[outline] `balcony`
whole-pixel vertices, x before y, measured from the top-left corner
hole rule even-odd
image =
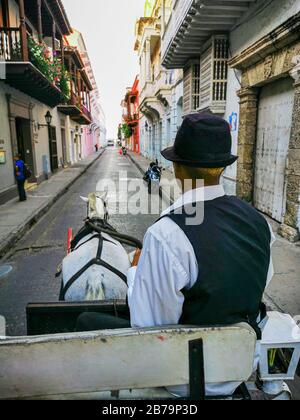
[[[37,100],[51,107],[54,107],[61,102],[63,95],[59,87],[60,75],[55,64],[41,54],[38,57],[37,49],[43,47],[38,44],[30,37],[26,35],[22,37],[21,28],[10,28],[0,27],[0,61],[5,61],[5,82],[14,88],[19,90]]]
[[[123,119],[126,123],[128,125],[133,127],[134,126],[138,125],[139,119],[139,115],[136,113],[135,113],[131,115],[125,114],[123,115]]]
[[[155,83],[154,90],[156,98],[166,107],[171,106],[172,96],[172,92],[173,76],[172,72],[163,70],[162,69]]]
[[[81,99],[79,95],[78,96],[75,92],[71,92],[71,99],[64,104],[59,104],[57,108],[59,112],[63,113],[65,115],[69,115],[72,120],[76,122],[80,125],[90,125],[92,122],[92,117],[90,112],[87,107],[83,104]]]
[[[90,125],[92,122],[92,118],[90,110],[90,93],[93,89],[88,76],[85,70],[84,65],[79,52],[76,47],[64,46],[64,55],[65,69],[68,75],[67,79],[69,94],[69,99],[59,104],[58,107],[59,112],[69,116],[72,120],[81,125]],[[61,52],[59,54],[61,57]]]
[[[204,45],[213,34],[228,33],[236,23],[249,9],[253,1],[237,0],[233,1],[221,0],[180,0],[174,3],[171,17],[163,35],[162,44],[162,62],[164,67],[168,69],[184,68],[189,59],[196,56],[200,56]]]

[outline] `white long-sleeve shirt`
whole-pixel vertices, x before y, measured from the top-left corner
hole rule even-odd
[[[148,229],[144,241],[144,246],[138,266],[130,269],[128,273],[128,301],[130,309],[132,327],[142,328],[146,327],[172,325],[178,324],[182,314],[184,301],[183,289],[191,289],[195,284],[198,278],[199,269],[194,250],[189,240],[181,228],[169,218],[165,217]],[[187,192],[181,197],[168,209],[161,215],[163,216],[182,206],[203,201],[210,201],[225,195],[224,188],[220,185],[217,186],[201,188]],[[219,388],[219,393],[215,387],[211,387],[211,393],[207,389],[208,394],[220,395],[229,395],[237,388],[238,384],[227,384],[230,386]],[[274,276],[273,263],[271,258],[267,282],[268,285]],[[271,247],[276,239],[270,226],[271,238]]]

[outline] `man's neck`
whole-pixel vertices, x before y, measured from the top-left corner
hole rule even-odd
[[[220,180],[212,182],[208,182],[204,180],[204,183],[198,183],[200,182],[195,180],[195,183],[193,180],[192,184],[189,182],[183,182],[183,190],[182,188],[183,193],[186,193],[193,190],[200,188],[216,187],[220,185]]]

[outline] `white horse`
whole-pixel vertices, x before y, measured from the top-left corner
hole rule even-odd
[[[78,242],[72,252],[63,260],[62,269],[62,290],[60,299],[71,302],[82,301],[122,300],[126,299],[127,292],[126,277],[127,272],[130,267],[130,260],[128,254],[120,242],[109,235],[110,234],[95,232],[87,232],[83,230],[78,238]],[[105,199],[107,194],[96,193],[89,194],[88,198],[82,198],[88,205],[88,217],[93,223],[102,225],[108,218],[108,213]],[[98,257],[98,261],[94,260]]]

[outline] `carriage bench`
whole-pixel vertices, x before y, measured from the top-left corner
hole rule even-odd
[[[234,382],[245,383],[252,376],[256,339],[256,333],[246,323],[234,326],[209,328],[172,327],[143,329],[128,329],[87,333],[73,333],[37,336],[17,337],[0,337],[0,399],[106,399],[110,398],[133,399],[149,399],[170,398],[163,389],[164,387],[191,384],[191,399],[198,400],[205,399],[205,384]],[[241,389],[242,398],[250,398],[245,387]]]

